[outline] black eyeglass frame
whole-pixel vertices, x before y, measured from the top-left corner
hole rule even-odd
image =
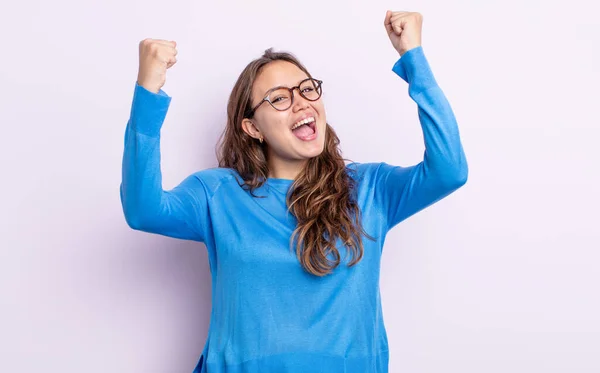
[[[307,78],[302,80],[298,85],[290,88],[282,86],[275,87],[269,90],[264,98],[253,108],[249,112],[245,117],[249,118],[253,117],[256,110],[261,105],[266,101],[270,103],[270,104],[275,110],[282,111],[288,110],[293,104],[294,98],[294,89],[298,88],[300,95],[304,98],[310,101],[317,101],[321,97],[322,93],[322,88],[321,88],[323,81],[318,79],[312,78]],[[275,107],[271,100],[269,96],[276,90],[280,89],[284,88],[290,91],[291,100],[290,105],[288,108],[282,110]],[[300,87],[305,81],[313,80],[317,82],[318,86],[315,88],[318,90],[319,96],[315,99],[310,99],[305,96],[300,89]]]

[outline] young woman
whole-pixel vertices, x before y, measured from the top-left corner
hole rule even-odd
[[[345,163],[340,154],[338,136],[327,122],[322,93],[324,83],[312,75],[292,54],[269,50],[244,68],[231,93],[227,109],[227,122],[218,153],[219,167],[194,172],[171,191],[163,191],[160,166],[160,132],[171,98],[162,91],[166,72],[176,61],[175,42],[147,39],[140,43],[140,68],[126,133],[120,193],[125,218],[132,229],[183,239],[195,240],[206,244],[212,278],[212,312],[207,340],[194,372],[285,373],[315,372],[340,373],[387,372],[389,355],[379,291],[380,262],[386,233],[401,221],[455,191],[467,181],[467,165],[453,111],[433,75],[421,45],[422,16],[417,12],[386,12],[384,24],[391,41],[400,56],[392,70],[408,83],[409,96],[416,102],[426,148],[423,161],[411,167],[392,166],[386,163]]]

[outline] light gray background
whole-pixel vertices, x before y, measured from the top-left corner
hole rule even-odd
[[[147,37],[177,40],[179,62],[169,72],[165,91],[174,98],[162,132],[162,166],[165,190],[173,187],[191,172],[215,165],[214,146],[224,124],[227,97],[242,67],[269,47],[294,52],[323,83],[328,120],[340,134],[344,156],[358,162],[379,161],[408,166],[421,160],[424,151],[416,104],[408,97],[407,84],[390,70],[398,57],[385,32],[383,24],[386,9],[420,11],[424,16],[422,45],[436,77],[457,116],[470,169],[469,182],[456,193],[391,230],[384,251],[381,286],[391,353],[390,372],[531,373],[600,372],[599,223],[599,44],[598,7],[591,1],[329,1],[229,1],[222,3],[200,1],[55,1],[3,2],[0,16],[2,37],[0,78],[2,207],[0,226],[0,372],[191,372],[205,343],[210,307],[210,277],[204,245],[133,231],[125,223],[119,199],[123,138],[137,72],[139,41]]]

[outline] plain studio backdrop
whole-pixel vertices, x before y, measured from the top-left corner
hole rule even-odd
[[[225,123],[227,97],[244,65],[270,48],[293,52],[323,84],[327,120],[339,133],[344,157],[356,161],[412,165],[422,160],[424,145],[416,105],[408,95],[408,85],[390,70],[398,58],[382,26],[386,10],[420,11],[424,16],[422,44],[437,81],[451,104],[458,121],[470,170],[468,183],[452,195],[412,217],[390,231],[384,247],[381,288],[390,348],[390,372],[523,373],[591,373],[600,371],[600,254],[599,139],[600,33],[593,1],[337,1],[230,1],[221,3],[194,1],[39,1],[3,3],[1,12],[2,50],[0,74],[2,209],[0,229],[0,372],[191,372],[204,346],[211,307],[211,282],[205,245],[136,231],[126,225],[119,198],[124,135],[138,69],[138,42],[146,37],[174,40],[178,43],[178,63],[169,71],[164,89],[172,98],[161,141],[163,188],[170,189],[192,172],[216,165],[215,145]]]

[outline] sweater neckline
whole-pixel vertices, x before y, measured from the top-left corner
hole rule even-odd
[[[295,180],[291,179],[279,178],[275,178],[269,177],[267,180],[272,183],[289,184],[290,184]]]
[[[275,178],[268,177],[266,182],[268,185],[274,188],[279,191],[286,193],[289,189],[289,188],[294,181],[293,179]]]

